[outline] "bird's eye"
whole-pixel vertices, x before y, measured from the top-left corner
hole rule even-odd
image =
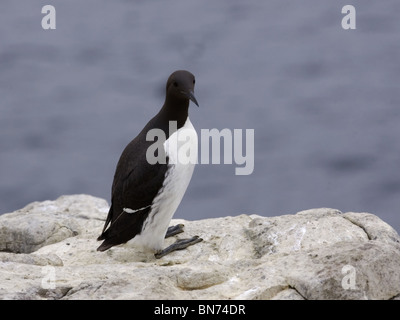
[[[195,78],[193,81],[193,84],[195,84]]]
[[[173,82],[173,85],[176,87],[178,87],[178,83],[176,82],[177,81]]]

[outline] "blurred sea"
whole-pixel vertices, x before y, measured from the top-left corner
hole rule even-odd
[[[85,193],[110,200],[110,190],[115,167],[122,150],[163,104],[165,82],[170,73],[178,69],[188,69],[197,76],[195,94],[201,106],[190,109],[191,121],[197,129],[255,129],[255,167],[252,175],[235,176],[235,165],[198,165],[184,199],[174,217],[190,220],[246,213],[270,216],[294,213],[308,208],[331,207],[342,211],[373,212],[400,232],[400,2],[396,0],[352,0],[357,11],[356,30],[343,30],[341,9],[348,1],[294,0],[159,1],[95,0],[78,1],[2,0],[0,6],[0,213],[6,213],[21,208],[30,202],[56,198],[61,195]],[[43,30],[41,9],[46,3],[56,7],[56,30]]]

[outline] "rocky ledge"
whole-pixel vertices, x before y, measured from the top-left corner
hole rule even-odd
[[[296,214],[273,217],[264,217],[256,215],[244,215],[194,221],[172,220],[173,224],[181,223],[185,224],[185,232],[174,237],[180,238],[198,235],[205,240],[184,250],[175,252],[158,260],[150,255],[128,246],[115,247],[105,252],[95,251],[99,244],[96,240],[103,226],[109,205],[105,200],[85,195],[60,196],[56,201],[35,202],[18,211],[0,216],[0,299],[400,299],[400,238],[394,229],[373,214],[348,212],[344,214],[337,210],[325,208],[306,210]],[[166,245],[176,240],[171,238],[166,240]]]

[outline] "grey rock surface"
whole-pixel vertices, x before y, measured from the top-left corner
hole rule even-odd
[[[200,235],[205,241],[181,251],[177,251],[158,260],[151,253],[126,245],[115,247],[105,252],[96,251],[98,244],[96,237],[100,234],[109,207],[105,200],[86,195],[61,196],[55,201],[35,202],[15,212],[0,216],[0,255],[0,299],[400,299],[400,237],[393,228],[371,213],[342,213],[338,210],[325,208],[306,210],[296,214],[271,217],[248,215],[191,221],[174,219],[171,224],[184,223],[186,232],[165,240],[165,247],[178,238]]]

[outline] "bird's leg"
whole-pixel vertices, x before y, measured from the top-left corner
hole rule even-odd
[[[170,253],[177,250],[181,250],[186,248],[199,242],[203,241],[203,239],[198,237],[199,236],[195,236],[189,239],[180,239],[168,247],[154,254],[157,259],[161,258]]]
[[[165,238],[167,238],[183,232],[185,231],[183,229],[184,225],[182,224],[177,224],[179,225],[169,227],[166,233]]]
[[[189,239],[180,239],[168,247],[156,253],[155,252],[155,257],[158,259],[174,251],[184,249],[192,245],[202,241],[204,239],[197,237],[199,236],[195,236]],[[179,225],[169,227],[166,233],[165,238],[167,238],[183,232],[184,225],[182,224],[177,224]]]

